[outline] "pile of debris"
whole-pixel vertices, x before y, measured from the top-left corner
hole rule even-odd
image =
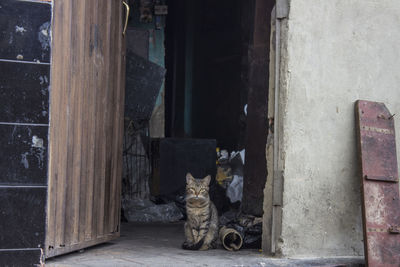
[[[246,215],[232,211],[230,211],[223,214],[220,218],[220,227],[219,236],[222,244],[225,249],[232,251],[238,250],[242,248],[261,248],[262,226],[262,218],[250,215]]]
[[[245,150],[238,151],[234,151],[229,154],[227,150],[219,150],[217,147],[217,170],[216,181],[218,185],[224,189],[225,193],[231,204],[230,210],[222,214],[220,218],[220,224],[219,237],[222,244],[225,249],[232,251],[238,250],[242,248],[261,248],[262,224],[262,218],[249,215],[242,214],[240,210],[240,206],[243,194],[243,174],[245,159]]]

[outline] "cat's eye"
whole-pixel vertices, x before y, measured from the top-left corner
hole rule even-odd
[[[200,188],[200,193],[202,193],[206,191],[206,189],[202,188],[201,190]]]
[[[195,191],[193,188],[189,188],[188,191],[189,193],[193,193],[194,195]]]

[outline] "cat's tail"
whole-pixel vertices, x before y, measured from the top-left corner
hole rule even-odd
[[[185,241],[182,245],[182,248],[186,250],[198,250],[203,246],[205,237],[203,237],[199,242],[192,244],[194,243],[189,243]]]

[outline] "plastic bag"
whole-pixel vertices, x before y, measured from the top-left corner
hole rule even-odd
[[[232,182],[229,185],[226,191],[226,194],[229,199],[230,199],[231,203],[234,203],[238,201],[242,201],[243,189],[243,178],[242,176],[234,175],[233,178]]]
[[[122,204],[124,211],[125,218],[130,222],[174,222],[178,221],[183,218],[183,215],[179,209],[174,202],[163,204],[157,205],[149,200],[142,200],[139,199],[135,200],[123,200]]]

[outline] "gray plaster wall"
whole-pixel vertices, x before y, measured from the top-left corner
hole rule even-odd
[[[392,113],[398,113],[395,119],[397,133],[397,152],[400,148],[400,1],[388,0],[292,0],[290,4],[290,14],[285,29],[287,46],[281,69],[281,94],[286,97],[279,104],[284,107],[284,114],[281,119],[283,134],[280,155],[284,168],[284,188],[282,218],[282,231],[279,246],[282,256],[293,257],[354,256],[363,255],[361,202],[356,145],[354,111],[354,102],[358,99],[370,100],[384,102]]]

